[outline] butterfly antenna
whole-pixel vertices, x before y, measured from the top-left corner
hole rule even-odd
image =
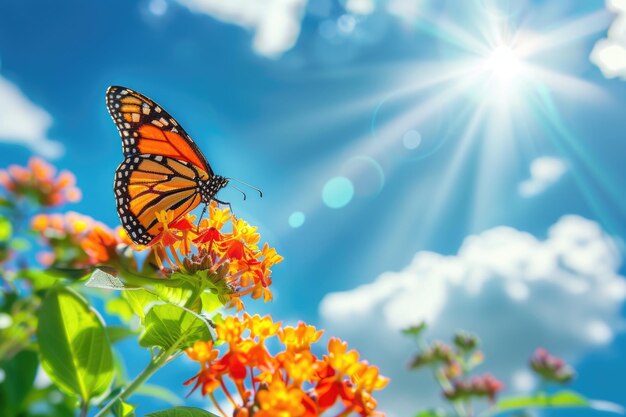
[[[241,193],[242,193],[243,197],[244,202],[245,201],[247,196],[245,195],[247,194],[240,189],[234,185],[231,185],[232,187]]]
[[[252,189],[258,192],[261,198],[263,197],[263,194],[261,190],[247,183],[237,179],[233,178],[226,178],[230,181],[235,181]],[[239,189],[233,186],[235,188],[239,190],[240,191]]]

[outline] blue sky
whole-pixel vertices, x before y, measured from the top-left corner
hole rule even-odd
[[[626,110],[626,42],[616,12],[626,13],[624,1],[544,1],[310,0],[270,1],[265,8],[246,0],[226,4],[212,0],[81,1],[49,2],[0,0],[0,110],[0,165],[25,162],[33,152],[49,157],[58,166],[74,171],[85,196],[74,208],[112,225],[118,225],[111,188],[113,173],[121,159],[120,141],[103,103],[107,85],[124,85],[144,93],[164,106],[196,140],[217,173],[249,182],[264,190],[263,200],[250,193],[245,203],[233,188],[219,195],[232,203],[235,213],[260,227],[263,237],[286,258],[274,271],[275,301],[269,305],[249,304],[250,312],[268,313],[288,322],[304,320],[325,326],[330,334],[345,337],[395,379],[383,397],[383,409],[394,415],[404,415],[437,395],[401,369],[412,349],[396,335],[401,321],[428,318],[439,338],[462,326],[482,334],[496,374],[500,371],[511,390],[524,384],[524,375],[516,373],[535,345],[542,345],[576,362],[580,377],[574,386],[592,397],[626,404],[621,377],[626,372],[623,295],[626,198],[624,194]],[[191,374],[193,367],[184,365],[154,378],[174,388]],[[293,212],[304,213],[304,223],[295,229],[288,222]],[[145,413],[163,405],[145,402]],[[138,352],[125,344],[127,360]],[[527,342],[512,343],[517,334]]]

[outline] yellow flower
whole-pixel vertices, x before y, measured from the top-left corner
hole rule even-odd
[[[196,341],[193,346],[193,347],[186,349],[186,353],[189,357],[189,358],[202,364],[207,365],[217,358],[219,351],[213,349],[213,341]]]
[[[232,349],[237,349],[237,345],[239,345],[242,339],[242,334],[246,329],[244,323],[238,317],[234,316],[229,316],[222,322],[216,324],[216,332],[219,339],[229,344]]]
[[[306,382],[310,382],[314,380],[318,367],[318,360],[313,354],[308,351],[304,351],[299,353],[291,352],[286,352],[279,357],[287,374],[291,379],[293,385],[299,386]]]
[[[311,344],[317,342],[324,331],[317,331],[315,327],[311,325],[307,325],[301,322],[300,322],[297,327],[286,327],[278,331],[278,336],[281,342],[286,346],[287,350],[296,351],[296,352],[309,349]]]
[[[236,219],[233,223],[233,238],[242,240],[249,246],[254,249],[256,249],[255,245],[259,242],[260,238],[260,234],[256,233],[257,227],[250,226],[245,220],[241,219]]]
[[[213,200],[209,206],[209,218],[207,221],[208,225],[206,228],[214,227],[218,230],[222,229],[227,222],[231,219],[232,215],[228,208],[220,209],[215,201]]]
[[[246,313],[244,315],[244,319],[247,327],[250,331],[251,337],[258,337],[261,343],[267,338],[275,335],[280,327],[281,323],[274,323],[271,316],[267,315],[263,317],[261,317],[258,315],[251,316]]]
[[[376,367],[363,364],[363,366],[354,373],[351,379],[355,384],[357,389],[371,393],[375,390],[379,390],[385,387],[389,382],[389,378],[384,377],[379,374],[379,369]]]
[[[261,254],[264,258],[264,263],[266,268],[270,268],[270,267],[279,263],[284,259],[282,256],[278,255],[276,249],[272,248],[266,243],[265,243],[262,249]]]
[[[364,366],[358,362],[359,358],[359,353],[355,350],[347,351],[347,343],[337,338],[330,338],[328,345],[328,350],[329,354],[324,356],[326,362],[341,375],[346,375],[351,376],[362,368]]]
[[[260,409],[255,415],[257,417],[298,417],[304,415],[306,410],[303,404],[303,397],[307,395],[299,388],[289,388],[280,377],[275,376],[266,390],[260,390],[257,394],[256,398]]]

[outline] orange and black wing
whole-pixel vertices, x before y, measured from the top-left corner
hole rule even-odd
[[[182,161],[189,162],[212,176],[213,172],[206,159],[196,144],[172,116],[156,103],[143,95],[131,89],[118,86],[110,86],[106,94],[106,102],[107,108],[119,131],[123,144],[123,151],[125,158],[132,155],[145,154],[160,155]]]
[[[129,155],[116,170],[114,188],[118,213],[123,226],[133,241],[139,244],[149,244],[161,230],[155,214],[163,210],[172,210],[175,218],[179,218],[195,208],[202,201],[198,180],[207,180],[208,174],[191,163],[160,155]]]

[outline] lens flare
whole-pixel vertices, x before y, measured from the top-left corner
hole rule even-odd
[[[484,69],[490,73],[498,82],[509,83],[517,79],[522,70],[523,62],[511,47],[505,46],[499,46],[492,51],[485,61],[484,65]]]

